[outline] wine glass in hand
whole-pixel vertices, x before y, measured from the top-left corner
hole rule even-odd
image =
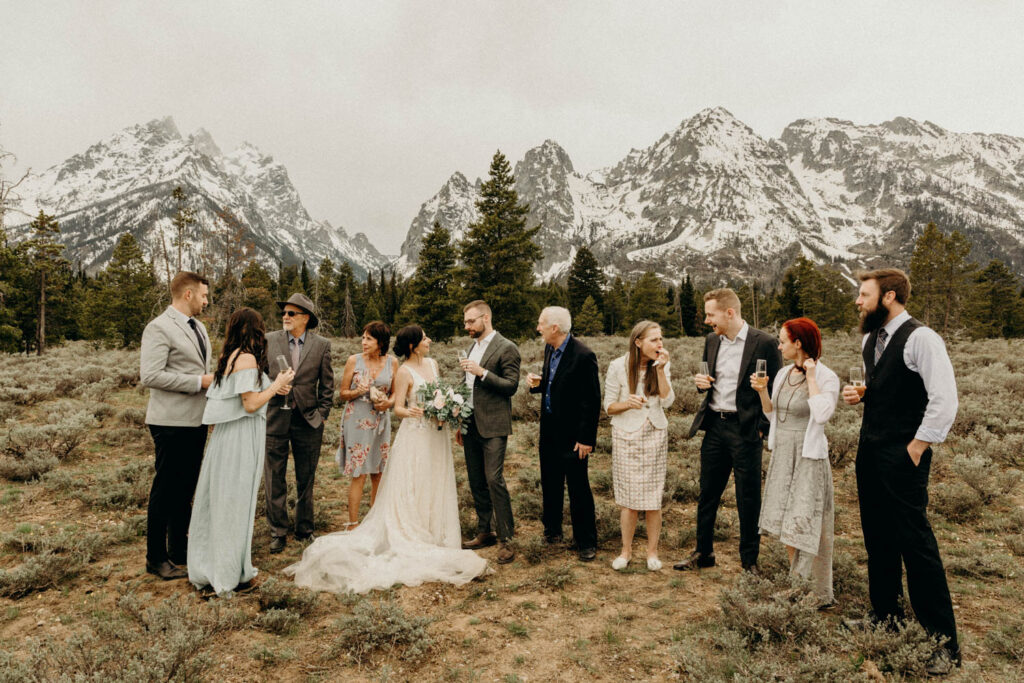
[[[286,356],[284,355],[278,355],[276,359],[278,366],[280,372],[285,372],[290,369],[290,365]],[[283,410],[291,410],[288,399],[288,395],[285,395],[284,401],[280,407]]]

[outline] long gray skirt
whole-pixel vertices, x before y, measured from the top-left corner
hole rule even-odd
[[[784,425],[777,429],[776,446],[770,461],[764,492],[759,524],[761,534],[774,536],[797,551],[790,572],[812,581],[815,591],[824,605],[833,602],[832,567],[834,524],[834,495],[831,468],[829,459],[811,459],[802,457],[804,429],[786,429]]]

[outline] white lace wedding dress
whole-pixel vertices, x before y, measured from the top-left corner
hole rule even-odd
[[[374,504],[362,523],[353,530],[318,537],[304,552],[301,561],[284,569],[285,573],[294,575],[296,584],[316,590],[359,593],[388,588],[396,584],[413,585],[436,581],[463,584],[487,571],[487,561],[472,551],[461,549],[461,531],[458,513],[456,485],[449,428],[438,430],[435,423],[408,417],[402,422],[395,437]],[[412,396],[426,380],[409,367],[414,380]],[[437,364],[431,359],[431,367],[437,377]]]

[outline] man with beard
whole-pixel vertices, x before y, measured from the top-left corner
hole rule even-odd
[[[958,402],[954,371],[940,335],[910,316],[905,307],[911,288],[906,274],[896,269],[882,269],[863,273],[857,303],[864,335],[862,347],[866,386],[862,397],[854,386],[843,387],[843,400],[849,405],[865,403],[856,466],[859,503],[864,540],[868,556],[869,590],[874,620],[891,624],[905,619],[900,603],[902,595],[902,568],[905,564],[910,604],[925,631],[946,641],[931,657],[927,669],[931,675],[947,674],[960,659],[953,608],[937,543],[927,517],[927,489],[933,444],[943,442],[956,416]]]

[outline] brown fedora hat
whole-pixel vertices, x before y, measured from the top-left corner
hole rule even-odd
[[[319,323],[318,318],[314,311],[314,304],[308,297],[300,293],[293,293],[287,301],[280,301],[276,302],[279,308],[283,310],[285,305],[289,304],[298,307],[308,314],[310,318],[306,329],[313,329],[317,327]]]

